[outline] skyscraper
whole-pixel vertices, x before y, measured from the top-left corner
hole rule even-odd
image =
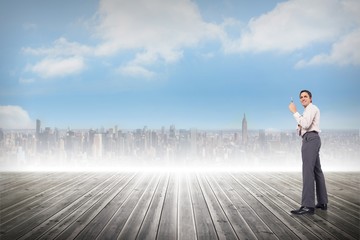
[[[36,138],[39,139],[41,128],[41,122],[38,118],[36,121]]]
[[[242,122],[242,144],[245,145],[247,144],[248,140],[248,133],[247,122],[246,117],[244,112],[244,116]]]
[[[197,154],[197,129],[193,128],[190,130],[190,134],[191,148],[191,153],[192,157],[195,157]]]
[[[102,137],[103,137],[101,133],[95,133],[94,136],[94,140],[92,148],[93,148],[93,155],[95,158],[96,159],[101,159],[103,155],[103,141]]]

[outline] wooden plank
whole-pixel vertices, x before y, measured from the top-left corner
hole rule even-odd
[[[240,205],[241,205],[239,196],[235,193],[234,189],[230,187],[221,179],[217,177],[215,178],[216,174],[208,174],[206,177],[211,187],[216,195],[218,200],[222,206],[222,207],[233,227],[235,232],[239,239],[258,239],[254,233],[251,228],[242,215],[246,212],[238,210]]]
[[[29,173],[25,176],[24,176],[20,174],[15,174],[7,179],[8,182],[1,185],[2,187],[2,192],[0,192],[7,195],[10,193],[16,192],[22,189],[26,189],[26,188],[34,186],[34,185],[39,186],[39,183],[49,181],[53,181],[61,177],[58,173]]]
[[[337,183],[338,179],[332,173],[329,173],[325,174],[325,179],[329,197],[333,197],[337,198],[335,200],[339,199],[343,202],[347,202],[357,208],[356,211],[360,211],[360,198],[358,193],[360,188],[359,184],[351,185],[349,182],[346,187],[346,185],[339,184]],[[295,184],[298,188],[302,189],[302,178],[301,173],[296,173],[298,174],[277,174],[278,179],[279,177],[282,178],[284,182],[285,181],[291,180],[291,182]],[[332,195],[332,192],[334,192],[337,194]]]
[[[177,231],[178,227],[177,224],[178,215],[177,217],[178,209],[178,176],[175,174],[171,174],[168,184],[165,198],[164,203],[161,214],[157,236],[157,239],[176,239],[178,234]]]
[[[26,183],[30,181],[34,178],[34,174],[30,172],[2,172],[4,173],[0,173],[0,194],[4,191],[12,188],[18,185]],[[37,177],[41,177],[41,175],[51,175],[51,173],[40,173],[39,176],[35,176]]]
[[[346,186],[350,185],[351,186],[356,186],[357,190],[359,190],[360,184],[360,174],[357,172],[326,172],[325,174],[325,178],[329,177],[331,179],[336,179],[336,183],[341,184],[346,187]]]
[[[195,222],[193,213],[194,211],[191,202],[189,187],[188,177],[186,173],[179,175],[179,187],[178,210],[178,239],[183,240],[188,240],[197,239],[196,235]]]
[[[265,207],[254,198],[252,198],[247,189],[238,184],[236,181],[234,181],[231,175],[222,174],[215,180],[219,182],[220,187],[224,189],[228,196],[234,204],[239,213],[246,222],[257,239],[278,239],[274,233],[261,217],[261,214],[257,213]]]
[[[228,218],[224,212],[222,206],[220,205],[218,200],[211,188],[210,188],[208,183],[204,178],[203,174],[197,174],[197,180],[208,207],[210,215],[214,224],[215,229],[220,240],[221,239],[238,239],[238,238]]]
[[[95,204],[102,195],[107,192],[111,189],[116,185],[117,181],[116,175],[112,174],[106,174],[104,179],[98,178],[99,185],[96,186],[84,195],[75,200],[74,202],[57,213],[29,232],[20,239],[36,239],[40,237],[43,239],[53,239],[60,233],[70,225],[78,216],[87,211],[88,208]]]
[[[128,218],[122,230],[117,238],[120,239],[136,239],[136,237],[140,229],[145,216],[149,208],[151,202],[154,196],[154,192],[155,192],[157,188],[159,183],[160,177],[153,174],[149,184],[140,198],[136,206],[129,217]]]
[[[288,207],[283,205],[279,207],[279,202],[277,201],[283,199],[276,199],[276,201],[271,201],[267,194],[259,185],[255,185],[253,181],[249,178],[247,174],[238,174],[233,178],[241,185],[250,193],[248,196],[250,195],[254,197],[258,203],[258,206],[255,210],[260,217],[276,236],[280,239],[296,239],[299,237],[309,236],[313,237],[310,233],[306,232],[296,231],[298,226],[289,218],[290,214]],[[248,200],[244,197],[246,201],[253,201],[251,196]],[[293,223],[293,227],[289,227],[289,223]],[[294,233],[296,232],[299,236]],[[246,185],[243,183],[246,182]]]
[[[338,189],[329,188],[328,191],[329,201],[328,210],[326,214],[341,216],[339,218],[349,223],[354,226],[359,226],[359,221],[360,221],[359,217],[360,207],[356,204],[343,199],[345,198],[343,197],[339,197],[339,194],[343,196],[343,192],[336,190]],[[287,175],[283,175],[275,174],[273,178],[268,180],[276,183],[274,184],[281,184],[284,188],[282,189],[287,192],[288,196],[295,196],[296,193],[296,198],[301,199],[302,183],[300,180],[294,181],[290,181],[295,184],[288,185],[288,179]],[[286,190],[290,188],[290,191]],[[289,186],[285,188],[284,186]]]
[[[134,178],[137,176],[133,173],[128,173],[118,179],[115,183],[114,187],[110,188],[108,191],[101,195],[98,201],[97,201],[74,221],[63,231],[55,239],[73,239],[77,236],[82,232],[83,236],[91,236],[92,232],[96,236],[98,233],[96,230],[100,231],[102,230],[97,229],[94,231],[89,233],[87,230],[95,225],[90,223],[93,221],[93,219],[96,224],[96,218],[101,215],[102,211],[106,213],[109,208],[106,208],[110,202],[114,200],[117,195],[118,197],[121,192],[125,194],[124,188],[130,187],[131,182],[135,182]],[[104,223],[100,222],[99,224],[106,224],[106,222]]]
[[[328,211],[317,211],[318,215],[323,217],[328,222],[332,224],[337,227],[340,227],[348,233],[356,238],[358,238],[360,230],[360,206],[357,204],[346,200],[346,193],[336,188],[328,187],[329,202]],[[336,181],[336,175],[330,174],[329,178],[334,177],[333,181]],[[297,190],[302,191],[300,183]],[[326,184],[329,186],[332,184]],[[359,192],[358,190],[354,193]]]
[[[257,177],[263,174],[252,174],[247,178],[254,188],[258,189],[259,193],[269,198],[264,201],[264,203],[268,209],[272,211],[277,217],[301,239],[315,239],[319,237],[313,233],[310,229],[306,228],[299,219],[290,214],[290,208],[289,203],[296,204],[292,199],[285,195],[281,191],[282,187],[279,187],[282,185],[268,184],[267,178],[268,179],[272,177],[265,173],[265,179],[261,180]]]
[[[274,231],[273,233],[280,238],[284,235],[289,235],[292,239],[293,237],[289,232],[287,227],[271,212],[271,207],[269,210],[269,204],[266,202],[268,201],[262,193],[254,186],[248,180],[245,176],[245,174],[237,174],[233,176],[234,180],[247,190],[250,194],[244,196],[245,201],[254,203],[255,209],[254,209],[264,222],[271,230],[271,232]],[[320,235],[324,236],[324,239],[331,239],[326,232],[322,232],[319,228],[315,226],[315,230],[319,233],[316,235]],[[306,223],[310,223],[309,219]],[[243,183],[246,182],[246,185]],[[255,199],[255,203],[254,200]]]
[[[323,236],[328,239],[336,238],[343,239],[353,239],[351,234],[341,230],[341,229],[327,221],[326,221],[317,215],[311,216],[292,216],[305,226],[305,228],[310,230],[314,232],[317,236]],[[275,201],[278,203],[282,201],[290,206],[293,205],[297,205],[291,200],[289,201],[290,198],[285,197],[287,195],[281,192],[283,189],[281,184],[279,185],[272,184],[268,186],[268,177],[265,176],[265,180],[259,181],[256,182],[256,177],[252,176],[250,181],[255,184],[253,189],[262,189],[258,191],[260,191],[268,197],[275,196],[278,194],[283,197],[278,199],[281,201]],[[259,187],[254,187],[257,183]],[[249,178],[248,174],[245,178]],[[266,192],[270,190],[270,193]],[[290,209],[287,210],[290,211]],[[259,175],[261,174],[256,174]],[[294,225],[289,225],[292,226]]]
[[[117,239],[117,238],[134,209],[151,182],[153,177],[147,174],[143,174],[141,182],[133,189],[127,198],[121,206],[117,209],[113,209],[115,213],[110,220],[106,225],[97,238],[100,239]],[[137,228],[137,226],[133,227]]]
[[[153,177],[149,174],[143,174],[141,182],[134,188],[123,203],[119,208],[113,208],[114,213],[111,219],[110,219],[97,238],[100,239],[117,239],[117,238],[124,226],[127,220],[130,216],[138,202],[141,198],[147,188],[150,184]],[[140,226],[133,226],[136,228],[140,228]]]
[[[3,223],[19,217],[24,214],[30,210],[34,213],[36,213],[40,206],[48,201],[54,201],[55,197],[63,193],[73,187],[78,183],[78,179],[84,178],[88,177],[89,178],[93,175],[76,174],[78,175],[65,175],[67,176],[62,175],[59,179],[59,183],[49,183],[49,187],[43,191],[33,195],[18,202],[0,211],[2,217]]]
[[[22,236],[36,227],[49,218],[69,205],[81,196],[87,193],[91,189],[98,184],[98,180],[95,178],[91,178],[85,183],[80,183],[77,187],[72,189],[67,192],[62,196],[59,196],[55,202],[51,203],[44,204],[42,212],[40,211],[17,225],[10,225],[4,235],[4,239],[16,239]]]
[[[191,199],[193,207],[195,222],[197,237],[197,239],[218,239],[218,236],[216,232],[215,227],[210,214],[208,206],[201,191],[200,187],[197,180],[196,176],[190,174],[189,178]]]
[[[306,228],[312,231],[318,236],[323,236],[324,239],[344,239],[344,235],[346,239],[352,239],[349,235],[343,232],[339,232],[336,228],[327,222],[326,221],[322,221],[322,219],[316,215],[312,215],[298,216],[294,215],[293,217],[298,219],[304,226]],[[326,232],[324,229],[324,225],[327,230]],[[293,204],[293,202],[290,203]]]
[[[15,185],[17,186],[12,186],[1,193],[1,211],[22,201],[25,199],[33,197],[35,195],[39,194],[45,190],[50,186],[60,182],[58,181],[63,177],[59,174],[35,174],[26,182]]]
[[[343,210],[350,210],[349,213],[353,211],[353,214],[357,216],[360,209],[359,196],[360,186],[357,184],[351,185],[348,182],[348,187],[344,186],[339,187],[332,183],[336,183],[338,181],[337,178],[338,175],[331,173],[325,178],[328,183],[328,180],[332,184],[327,183],[327,190],[328,190],[329,200],[329,208],[334,204],[332,203],[343,205],[347,208]],[[302,181],[300,173],[295,175],[291,174],[290,177],[287,173],[286,175],[278,173],[276,177],[285,182],[290,179],[295,183],[297,189],[302,190]],[[344,191],[344,188],[351,188],[351,190]],[[349,173],[345,173],[342,175],[346,175]]]
[[[2,190],[16,200],[10,205],[10,197],[6,197],[7,207],[0,209],[0,239],[117,239],[240,239],[360,239],[360,203],[355,197],[360,196],[359,181],[360,173],[326,173],[329,196],[329,211],[316,210],[316,215],[297,216],[290,214],[290,210],[298,208],[301,195],[302,183],[301,172],[255,173],[188,173],[184,174],[166,173],[162,174],[154,173],[7,173],[0,173],[0,182],[8,187]],[[0,203],[4,196],[0,195]],[[30,193],[28,189],[35,190]]]
[[[39,214],[46,211],[47,209],[63,199],[66,196],[70,196],[73,191],[77,191],[76,189],[78,188],[87,181],[87,178],[80,178],[80,180],[72,184],[73,185],[64,191],[56,192],[56,195],[49,200],[50,201],[39,202],[33,206],[32,204],[28,205],[20,206],[19,207],[23,211],[14,211],[13,215],[12,213],[7,211],[4,213],[6,213],[0,224],[1,229],[5,232],[9,231],[9,230],[14,228],[18,225],[24,224],[25,222]],[[14,207],[18,207],[18,203],[16,203]],[[11,205],[10,210],[14,208]],[[49,189],[50,187],[52,185],[49,185]],[[36,186],[33,187],[36,188]]]
[[[162,210],[166,194],[166,192],[169,180],[169,174],[162,174],[161,177],[160,181],[152,200],[141,227],[138,233],[137,239],[144,240],[152,239],[156,239],[157,234],[161,215],[161,210]]]
[[[128,199],[133,191],[138,191],[137,188],[142,183],[144,183],[144,179],[142,175],[138,174],[133,178],[128,181],[117,193],[115,197],[111,201],[106,203],[106,205],[101,210],[81,231],[78,235],[76,235],[75,239],[95,239],[104,229],[114,217],[121,207]],[[123,220],[123,217],[117,215],[119,220]]]

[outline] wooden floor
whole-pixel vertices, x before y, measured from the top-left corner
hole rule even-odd
[[[360,173],[325,173],[329,197],[329,211],[316,210],[316,214],[307,216],[295,216],[290,214],[290,210],[298,208],[301,196],[301,173],[142,173],[23,173],[0,173],[1,198],[0,211],[0,239],[159,239],[338,239],[360,239]]]

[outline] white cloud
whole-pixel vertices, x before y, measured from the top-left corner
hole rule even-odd
[[[360,66],[360,29],[347,35],[340,41],[333,44],[332,49],[330,54],[320,54],[313,57],[308,61],[302,60],[298,62],[295,66],[296,68],[300,68],[312,65],[328,64],[349,65],[355,65]]]
[[[88,55],[93,53],[93,48],[76,42],[70,42],[65,38],[61,37],[53,42],[53,46],[50,47],[34,48],[27,47],[22,49],[23,53],[38,56],[55,57],[64,56],[68,57],[69,56],[73,57],[74,56],[81,56]]]
[[[142,65],[149,65],[161,61],[168,63],[178,61],[183,55],[182,49],[186,47],[192,47],[197,45],[201,41],[210,37],[214,37],[221,32],[221,28],[214,24],[207,23],[202,19],[199,11],[196,5],[189,0],[177,0],[173,1],[161,0],[150,1],[144,0],[134,1],[100,0],[99,19],[99,24],[96,29],[97,34],[104,42],[97,47],[95,51],[97,55],[110,55],[126,49],[131,49],[138,51],[134,59],[129,62],[132,69],[136,64],[140,70]]]
[[[161,54],[157,51],[149,51],[141,52],[136,54],[134,59],[130,61],[125,65],[119,67],[118,70],[121,74],[133,77],[139,77],[147,79],[151,79],[156,75],[155,72],[149,70],[144,66],[150,66],[156,62],[162,60],[167,63],[175,62],[182,57],[182,52],[178,51],[174,51],[163,49]]]
[[[195,47],[207,40],[214,39],[222,42],[224,52],[229,53],[258,52],[268,51],[290,53],[305,49],[310,46],[324,43],[328,46],[332,46],[331,53],[316,52],[306,60],[299,61],[296,67],[303,67],[309,65],[329,63],[340,64],[358,64],[359,47],[350,52],[349,42],[353,46],[358,43],[358,35],[354,31],[360,28],[360,1],[356,0],[291,0],[279,3],[273,10],[258,17],[251,19],[247,25],[235,19],[225,17],[223,23],[219,24],[210,23],[203,20],[196,4],[190,0],[155,0],[151,1],[143,0],[130,1],[126,0],[100,0],[99,7],[93,29],[94,35],[100,40],[98,45],[89,46],[76,42],[71,42],[62,37],[53,42],[52,46],[37,48],[23,48],[24,53],[44,58],[34,65],[28,65],[27,70],[46,78],[50,78],[78,73],[85,69],[84,57],[100,57],[120,54],[126,51],[126,54],[133,53],[132,59],[117,67],[121,73],[134,76],[138,74],[143,77],[153,76],[154,72],[149,70],[153,64],[162,63],[166,64],[176,62],[183,57],[184,49]]]
[[[124,49],[147,49],[157,51],[161,54],[170,50],[175,50],[181,47],[188,46],[193,46],[206,36],[211,35],[216,26],[203,21],[196,5],[189,0],[173,0],[175,1],[159,0],[150,1],[144,0],[133,1],[121,0],[101,0],[99,10],[100,22],[97,28],[98,35],[105,41],[104,45],[111,47],[113,51]]]
[[[0,106],[0,128],[9,129],[31,129],[35,126],[33,122],[30,118],[28,114],[24,109],[19,106]]]
[[[56,76],[42,67],[48,63],[50,59],[66,57],[82,57],[87,56],[94,57],[115,55],[127,50],[135,51],[134,58],[119,67],[124,68],[126,72],[139,73],[143,76],[145,71],[134,71],[135,68],[140,69],[144,69],[155,63],[174,63],[183,57],[183,48],[196,46],[200,42],[209,38],[215,38],[222,33],[221,26],[205,22],[202,18],[196,4],[189,0],[176,0],[172,1],[162,0],[149,1],[145,0],[130,1],[126,0],[101,0],[99,4],[99,9],[96,15],[97,19],[93,28],[94,34],[100,39],[100,43],[96,46],[88,46],[75,42],[70,42],[64,38],[60,38],[55,41],[51,47],[33,48],[23,48],[24,53],[36,56],[45,56],[45,59],[32,68],[33,72],[48,77]]]
[[[345,62],[344,59],[338,59],[349,55],[348,52],[341,53],[342,50],[349,51],[340,41],[356,42],[357,34],[353,35],[353,32],[360,27],[360,2],[356,0],[292,0],[280,3],[271,11],[256,18],[251,19],[240,38],[236,39],[224,38],[223,40],[225,52],[242,52],[246,51],[257,52],[270,51],[291,53],[319,43],[333,44],[333,50],[329,58],[322,55],[317,56],[315,61],[324,63],[330,61],[334,63],[347,64],[354,64],[351,61]],[[351,39],[343,40],[344,36],[349,34]],[[355,53],[352,57],[356,57],[359,53]],[[334,56],[339,54],[345,56]]]
[[[37,74],[44,78],[52,78],[57,77],[64,76],[80,72],[85,68],[85,65],[82,57],[71,57],[69,58],[47,58],[39,62],[34,65],[29,65],[26,67],[26,71],[29,71]]]
[[[128,66],[123,66],[119,68],[119,71],[121,74],[133,77],[142,77],[148,79],[150,79],[154,77],[155,75],[155,73],[146,69],[146,68],[140,66],[134,65],[126,65]]]
[[[228,51],[267,51],[272,50],[289,52],[306,47],[315,42],[321,42],[334,40],[340,34],[351,24],[340,1],[334,0],[291,0],[286,2],[280,3],[271,11],[257,18],[251,19],[246,29],[240,38],[228,47]]]
[[[32,48],[28,47],[22,49],[22,53],[26,54],[43,57],[43,59],[38,62],[34,64],[28,64],[25,69],[26,72],[31,72],[43,78],[53,78],[66,76],[79,73],[85,69],[84,56],[92,55],[94,51],[93,48],[76,42],[70,42],[65,38],[61,37],[53,42],[53,45],[50,47]],[[29,83],[34,82],[34,78],[28,79],[20,78],[20,82],[25,83]]]

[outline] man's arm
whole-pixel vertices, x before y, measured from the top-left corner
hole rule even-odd
[[[297,110],[296,106],[292,101],[289,105],[289,109],[293,114],[297,112]]]
[[[300,125],[302,129],[307,130],[309,129],[313,122],[315,117],[316,111],[310,104],[305,110],[303,114],[304,115],[301,115],[297,112],[293,113],[293,115],[298,124]]]

